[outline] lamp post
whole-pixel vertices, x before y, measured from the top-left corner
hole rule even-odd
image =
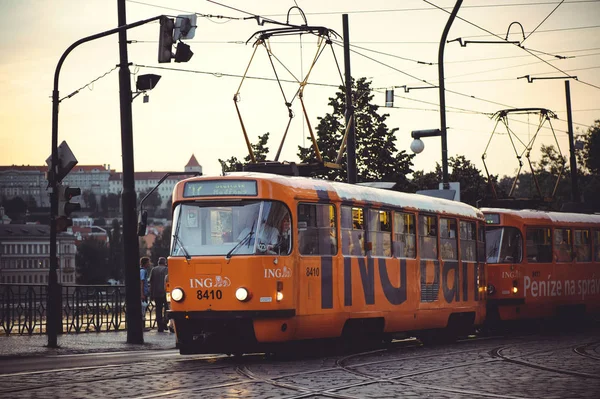
[[[455,18],[462,3],[462,0],[457,0],[444,29],[440,42],[438,56],[439,91],[440,103],[440,129],[417,130],[412,132],[411,135],[414,139],[410,146],[411,150],[417,154],[423,151],[425,144],[420,140],[423,137],[441,136],[442,181],[444,191],[450,188],[448,174],[447,128],[446,119],[444,69],[443,65],[444,61],[444,53],[445,45],[450,28]]]
[[[445,135],[440,129],[429,129],[425,130],[416,130],[411,132],[411,136],[414,139],[409,148],[416,154],[421,153],[424,149],[424,144],[421,138],[426,137],[435,137],[437,136],[442,137],[442,173],[443,189],[449,189],[448,164],[446,144]]]

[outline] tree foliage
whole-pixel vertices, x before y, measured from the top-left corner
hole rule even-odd
[[[405,176],[411,172],[413,154],[408,154],[404,151],[398,151],[396,147],[396,139],[395,135],[397,128],[389,129],[385,122],[389,114],[378,114],[378,106],[372,103],[373,96],[370,84],[365,77],[353,82],[352,89],[356,148],[357,182],[383,181],[396,182],[403,186],[409,185]],[[341,87],[334,97],[329,99],[329,104],[332,108],[332,112],[319,119],[319,123],[316,129],[316,140],[323,159],[328,162],[335,162],[342,142],[346,127],[344,116],[346,107],[345,88]],[[342,157],[340,170],[333,169],[328,171],[324,176],[331,180],[345,181],[347,176],[347,157]],[[299,147],[298,156],[302,162],[317,162],[316,152],[312,146],[307,148]]]
[[[87,238],[80,243],[77,247],[76,262],[76,267],[79,284],[88,284],[92,285],[105,284],[112,275],[109,265],[109,250],[105,242],[92,238]]]
[[[170,248],[171,238],[171,233],[172,229],[171,226],[165,226],[162,232],[155,240],[153,245],[151,249],[151,260],[157,261],[159,257],[168,257]]]
[[[270,133],[268,132],[258,137],[258,141],[255,145],[251,143],[251,146],[256,162],[263,162],[267,160],[267,154],[269,153],[269,149],[267,145]],[[221,165],[222,173],[242,170],[243,166],[251,161],[250,155],[249,154],[244,158],[244,162],[240,161],[237,157],[233,156],[227,160],[217,159]]]
[[[584,137],[584,147],[581,153],[580,161],[592,175],[600,176],[600,120],[596,120],[594,124],[588,130]]]
[[[458,182],[460,185],[460,198],[462,202],[477,206],[480,201],[484,201],[490,197],[489,186],[487,180],[471,161],[467,160],[464,155],[457,155],[448,159],[449,175],[448,177],[450,182]],[[426,173],[422,171],[413,172],[412,191],[434,189],[438,189],[443,179],[442,166],[437,162],[435,171]],[[493,175],[491,179],[497,179]]]
[[[125,268],[124,265],[124,246],[120,223],[117,219],[112,219],[111,228],[108,232],[109,238],[109,261],[110,265],[109,268],[111,271],[110,276],[116,280],[123,280]]]

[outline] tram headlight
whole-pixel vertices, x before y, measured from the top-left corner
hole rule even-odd
[[[184,298],[184,291],[180,288],[174,288],[171,292],[171,299],[176,302],[181,302]]]
[[[489,295],[493,295],[496,291],[495,287],[491,284],[489,284],[487,288],[488,293]]]
[[[237,299],[242,302],[248,301],[250,299],[250,295],[249,291],[245,288],[243,287],[241,287],[237,289],[235,293],[236,299]]]
[[[276,295],[276,299],[279,303],[283,298],[283,293],[281,292],[277,292]]]

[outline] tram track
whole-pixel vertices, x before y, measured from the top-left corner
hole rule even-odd
[[[592,374],[546,366],[534,363],[520,358],[510,357],[501,353],[509,347],[499,347],[490,351],[490,355],[503,361],[527,367],[535,369],[583,378],[587,378],[600,380],[600,376]],[[575,353],[587,357],[592,357],[581,353],[581,348],[588,346],[587,345],[579,345],[575,347],[571,347]],[[522,356],[529,356],[536,353],[530,353]],[[557,351],[557,347],[550,350],[553,351]]]
[[[584,378],[600,379],[592,374],[560,369],[533,363],[526,358],[539,354],[543,355],[557,350],[570,349],[578,355],[595,360],[600,359],[590,353],[599,345],[600,341],[541,350],[513,355],[506,353],[526,343],[518,341],[520,337],[510,337],[517,340],[490,349],[495,343],[479,345],[479,342],[502,337],[485,337],[465,340],[451,346],[422,348],[416,340],[396,341],[386,348],[359,352],[343,356],[309,358],[304,371],[287,373],[283,362],[264,360],[269,358],[261,354],[238,357],[232,357],[203,355],[169,359],[163,355],[158,363],[151,359],[137,362],[55,370],[42,370],[0,375],[0,394],[38,395],[41,390],[46,390],[49,386],[63,390],[84,385],[113,384],[117,381],[135,381],[155,372],[147,369],[149,365],[163,371],[168,367],[170,379],[186,382],[177,388],[165,386],[151,392],[140,392],[129,397],[148,398],[183,396],[210,396],[226,390],[255,393],[266,390],[286,399],[321,397],[344,399],[363,397],[359,392],[361,387],[391,384],[413,391],[434,395],[439,394],[504,399],[521,399],[530,397],[490,392],[468,386],[456,387],[412,381],[412,377],[443,375],[447,370],[475,368],[499,362],[506,362],[522,366]],[[201,386],[194,386],[198,373],[212,376],[210,380],[202,380]],[[29,383],[27,378],[38,382],[30,386],[18,386]],[[317,360],[317,368],[310,365],[311,359]],[[477,347],[457,346],[472,343]],[[403,371],[393,370],[398,367],[407,368]],[[75,375],[69,374],[75,370],[79,371]],[[70,373],[61,377],[60,372]],[[95,372],[103,375],[88,375]],[[11,381],[16,383],[9,388]],[[379,370],[372,373],[369,369]],[[401,392],[392,388],[392,392]],[[414,369],[408,369],[414,364]]]
[[[600,341],[590,343],[586,344],[573,348],[573,351],[577,354],[584,357],[600,361],[600,356],[596,356],[589,353],[588,352],[588,348],[594,347],[595,349],[600,348]]]

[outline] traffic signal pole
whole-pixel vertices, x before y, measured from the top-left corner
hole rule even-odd
[[[121,128],[122,162],[123,172],[123,190],[122,195],[123,217],[123,232],[125,263],[126,304],[127,343],[144,344],[143,332],[140,279],[139,262],[139,248],[136,225],[136,199],[134,173],[134,161],[132,115],[132,97],[127,48],[127,31],[122,29],[119,33],[119,43],[120,65],[119,77]],[[126,25],[126,11],[125,0],[118,0],[118,22],[120,26]]]
[[[57,233],[56,222],[58,211],[58,196],[57,187],[59,183],[58,134],[59,92],[58,88],[60,71],[66,58],[75,48],[84,43],[120,32],[158,20],[162,17],[157,16],[127,25],[123,24],[117,28],[106,31],[83,38],[73,43],[62,55],[55,70],[52,97],[52,114],[51,165],[48,175],[50,198],[50,268],[49,272],[46,323],[46,327],[48,338],[48,347],[57,348],[57,334],[62,328],[62,319],[60,302],[61,296],[61,289],[57,277],[58,262],[57,255]],[[134,233],[133,237],[124,236],[126,247],[133,245],[137,248],[137,238]],[[141,313],[141,304],[138,284],[131,284],[137,286],[138,294],[136,301],[139,307],[139,313]],[[143,343],[143,339],[136,342],[128,333],[128,343]],[[127,301],[128,314],[130,308]],[[135,208],[133,214],[135,219]],[[129,90],[129,97],[132,91]],[[123,155],[124,160],[125,164],[125,155]]]

